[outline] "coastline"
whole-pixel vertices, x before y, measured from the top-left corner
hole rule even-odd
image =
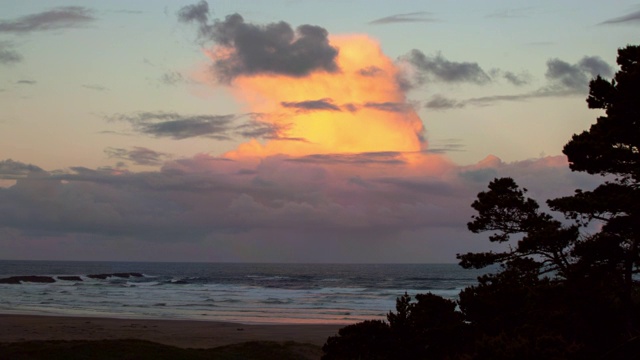
[[[310,324],[279,324],[275,325],[247,324],[214,321],[141,319],[123,318],[86,317],[48,315],[34,315],[0,314],[0,343],[10,343],[26,341],[75,340],[91,340],[138,339],[183,348],[210,348],[252,341],[295,342],[322,346],[328,337],[336,334],[344,325]]]

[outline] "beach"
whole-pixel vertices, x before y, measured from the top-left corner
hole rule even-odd
[[[55,340],[99,340],[122,339],[139,339],[182,348],[210,348],[251,341],[267,341],[284,342],[291,341],[322,346],[328,337],[336,334],[341,325],[249,325],[223,322],[182,320],[160,320],[49,316],[0,314],[0,342],[9,342]]]

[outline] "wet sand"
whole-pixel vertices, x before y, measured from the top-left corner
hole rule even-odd
[[[336,334],[343,325],[250,325],[210,321],[129,319],[25,315],[0,314],[0,342],[13,342],[37,340],[90,340],[135,339],[144,340],[184,348],[210,348],[250,341],[272,341],[281,342],[292,341],[322,346],[328,337]]]

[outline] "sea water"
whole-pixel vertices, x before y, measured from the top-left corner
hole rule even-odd
[[[210,320],[244,323],[301,324],[348,324],[371,319],[384,319],[388,312],[395,309],[396,298],[406,292],[411,295],[430,292],[454,300],[463,288],[474,284],[481,272],[477,270],[466,270],[454,264],[281,264],[113,262],[0,261],[0,279],[12,276],[41,275],[52,277],[56,282],[42,283],[0,284],[0,313],[171,319]],[[128,277],[108,276],[104,279],[88,277],[93,274],[111,274],[134,273],[142,275]],[[77,276],[82,280],[61,280],[57,276]]]

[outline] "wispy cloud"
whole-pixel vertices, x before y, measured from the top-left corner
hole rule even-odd
[[[426,152],[430,153],[439,154],[443,154],[451,152],[457,152],[464,151],[464,144],[462,144],[460,139],[451,138],[453,139],[442,139],[434,141],[430,141],[429,146]]]
[[[368,24],[375,25],[379,25],[397,23],[405,23],[428,22],[434,22],[439,20],[434,18],[432,13],[421,11],[417,12],[398,14],[384,17],[370,21]]]
[[[491,78],[476,62],[459,62],[451,61],[447,59],[439,53],[434,56],[427,56],[419,50],[414,49],[407,54],[400,57],[400,61],[405,61],[415,68],[416,71],[412,79],[408,79],[408,81],[418,86],[428,80],[439,81],[449,83],[471,83],[479,85],[483,85],[491,82]]]
[[[464,107],[464,104],[458,101],[451,99],[439,94],[436,94],[429,100],[425,103],[425,107],[430,109],[439,110],[445,110]]]
[[[640,10],[637,10],[625,15],[618,17],[609,19],[599,23],[599,25],[603,25],[624,24],[640,24]]]
[[[18,63],[23,60],[23,56],[14,50],[13,43],[1,41],[0,44],[0,64],[6,65],[10,65]]]
[[[407,103],[389,102],[368,102],[363,105],[365,108],[369,108],[378,110],[383,111],[397,113],[405,113],[414,110],[413,106]]]
[[[91,10],[85,7],[77,6],[67,6],[55,8],[51,10],[35,14],[27,15],[16,19],[0,21],[0,33],[8,33],[21,34],[39,31],[45,31],[77,27],[85,25],[95,20]]]
[[[24,178],[32,174],[45,174],[44,170],[37,166],[7,159],[7,160],[0,161],[0,179],[7,179],[12,180]]]
[[[334,104],[332,99],[324,98],[325,99],[311,100],[296,102],[281,102],[281,106],[288,108],[292,108],[297,109],[300,111],[316,111],[320,110],[335,111],[341,111],[340,107]]]
[[[286,161],[303,163],[326,164],[338,164],[361,165],[381,164],[394,165],[404,164],[405,162],[402,157],[402,153],[396,152],[367,152],[369,153],[349,154],[317,154],[287,159]]]
[[[105,118],[110,121],[122,121],[130,123],[136,132],[157,137],[165,137],[178,140],[197,137],[205,137],[220,140],[228,140],[239,137],[248,138],[258,137],[267,138],[280,138],[286,127],[259,122],[259,114],[225,115],[187,115],[170,112],[141,112],[132,114],[118,114]]]
[[[574,95],[587,93],[590,79],[598,76],[609,77],[613,75],[613,68],[598,56],[586,56],[573,64],[556,58],[548,60],[546,64],[547,68],[545,75],[547,82],[544,86],[532,91],[515,94],[500,94],[457,100],[445,97],[439,94],[434,96],[423,105],[427,108],[441,110],[462,108],[468,105],[481,106],[487,106],[506,101],[526,101],[531,99]],[[508,79],[508,73],[494,72],[502,74],[509,82],[519,81],[519,78]]]
[[[169,154],[152,150],[144,147],[134,147],[129,150],[121,148],[114,148],[110,147],[104,150],[108,157],[128,161],[138,165],[160,165],[167,160],[171,158]]]

